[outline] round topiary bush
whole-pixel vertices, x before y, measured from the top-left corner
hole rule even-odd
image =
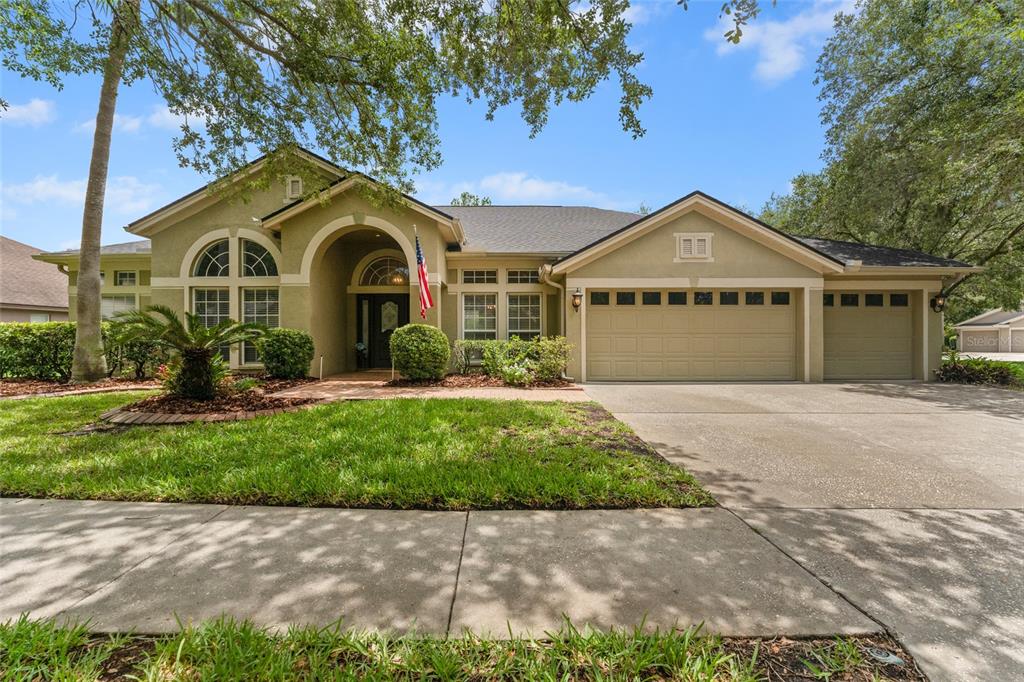
[[[306,331],[284,328],[272,328],[267,330],[265,335],[255,342],[259,356],[269,376],[284,379],[306,378],[314,355],[314,345],[311,337]]]
[[[422,324],[409,324],[394,331],[390,340],[391,355],[395,368],[405,377],[416,380],[432,379],[437,380],[444,378],[449,365],[451,349],[447,336],[438,328]]]

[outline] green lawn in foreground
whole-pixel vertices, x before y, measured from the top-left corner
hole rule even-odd
[[[12,401],[0,403],[0,495],[89,499],[169,501],[244,504],[438,509],[687,507],[714,504],[689,474],[659,458],[624,425],[593,404],[579,404],[445,399],[358,401],[322,405],[309,410],[233,423],[131,428],[122,431],[73,436],[59,435],[91,423],[103,411],[139,398],[142,394],[102,394]]]
[[[468,634],[452,638],[404,637],[346,631],[339,628],[294,627],[276,635],[246,622],[218,620],[187,628],[178,634],[156,637],[90,636],[83,626],[59,627],[52,622],[23,619],[0,625],[0,680],[112,680],[282,682],[341,680],[439,680],[457,682],[539,680],[674,680],[690,682],[744,682],[805,679],[870,681],[883,679],[924,680],[900,645],[884,636],[809,640],[726,639],[701,635],[696,629],[648,633],[642,631],[582,632],[569,625],[543,639],[484,640]],[[882,666],[865,653],[868,646],[890,650],[907,662],[900,666]]]

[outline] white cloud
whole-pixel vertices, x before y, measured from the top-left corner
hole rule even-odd
[[[583,186],[573,185],[563,181],[544,179],[530,176],[524,172],[502,172],[484,177],[479,183],[480,189],[496,200],[515,203],[583,201],[593,202],[603,200],[603,196]]]
[[[147,116],[146,121],[149,126],[156,128],[175,132],[179,132],[183,124],[187,121],[192,128],[199,128],[205,126],[205,121],[202,117],[194,116],[189,117],[171,112],[168,106],[164,105],[158,105],[153,107],[151,113]]]
[[[33,127],[38,127],[56,119],[56,109],[54,101],[35,98],[25,104],[9,106],[7,110],[0,113],[0,117],[4,122],[16,125],[27,125]]]
[[[116,114],[114,116],[114,131],[118,132],[135,133],[141,129],[142,121],[142,117]],[[91,134],[95,129],[95,120],[92,119],[83,121],[76,125],[73,130],[79,133],[87,133]]]
[[[704,38],[717,44],[716,51],[718,55],[726,55],[738,51],[756,49],[758,56],[754,72],[755,78],[767,84],[775,84],[792,76],[804,66],[809,48],[816,48],[832,32],[835,15],[839,12],[851,13],[854,9],[854,0],[817,0],[811,7],[783,21],[765,20],[769,12],[763,12],[759,17],[743,28],[743,35],[739,44],[730,43],[722,37],[725,32],[733,27],[731,17],[723,15],[715,27],[705,31]]]
[[[495,204],[544,204],[589,205],[608,208],[619,208],[632,205],[636,202],[624,204],[613,201],[603,194],[587,187],[558,180],[550,180],[534,176],[524,172],[498,172],[474,181],[445,182],[427,178],[417,181],[416,196],[427,203],[442,205],[464,192],[489,197]]]
[[[85,179],[62,180],[56,175],[39,176],[28,182],[3,186],[4,199],[23,204],[32,204],[54,202],[65,204],[83,204],[87,184]],[[108,177],[105,201],[105,210],[117,214],[133,215],[147,210],[153,205],[160,191],[159,185],[143,183],[133,176]]]

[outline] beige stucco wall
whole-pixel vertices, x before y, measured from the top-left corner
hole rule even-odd
[[[697,212],[689,212],[643,235],[603,256],[572,271],[569,278],[619,277],[816,277],[819,273]],[[694,262],[676,263],[676,233],[711,233],[713,262]]]
[[[149,305],[151,288],[151,258],[147,255],[131,255],[101,256],[100,268],[103,275],[103,282],[101,286],[101,295],[130,295],[135,297],[135,305],[140,308]],[[76,261],[69,262],[68,277],[69,311],[66,319],[74,320],[76,316],[78,267]],[[115,271],[130,271],[136,273],[136,286],[116,286]]]
[[[4,307],[0,306],[0,322],[31,322],[32,314],[45,314],[49,316],[49,321],[67,321],[69,318],[67,311],[42,309],[16,308]]]

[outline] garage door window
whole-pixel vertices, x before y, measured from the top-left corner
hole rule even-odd
[[[709,291],[696,291],[694,297],[695,301],[695,305],[713,305],[713,293]]]
[[[771,294],[771,301],[772,305],[790,305],[790,293],[785,291],[773,291]]]
[[[834,307],[834,294],[830,293],[825,293],[827,294],[823,294],[823,303],[824,307]]]
[[[687,292],[683,291],[679,292],[668,292],[668,305],[687,305]]]
[[[720,294],[720,305],[739,305],[739,292],[733,291],[722,291]]]
[[[745,305],[764,305],[764,292],[756,291],[745,292]]]
[[[609,292],[592,291],[590,295],[590,305],[596,305],[605,306],[610,304],[610,297]]]
[[[616,292],[616,305],[635,305],[635,292]]]
[[[642,292],[642,305],[661,305],[661,292]]]
[[[876,293],[865,294],[865,307],[882,307],[884,303],[884,299],[882,294]]]
[[[890,307],[907,307],[909,302],[908,294],[902,293],[896,294],[890,294]]]
[[[841,306],[846,307],[859,307],[859,295],[854,293],[845,293],[840,295]]]
[[[463,301],[464,308],[463,312],[464,318],[464,338],[468,340],[493,340],[497,338],[497,321],[496,294],[465,294]]]

